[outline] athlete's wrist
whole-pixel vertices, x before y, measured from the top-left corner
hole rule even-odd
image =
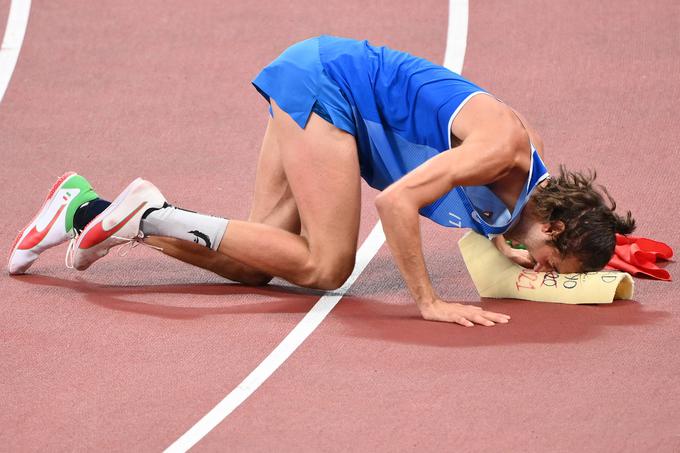
[[[421,313],[425,310],[429,310],[432,306],[436,304],[439,299],[439,297],[432,291],[425,294],[421,294],[414,297],[417,305],[421,312]]]

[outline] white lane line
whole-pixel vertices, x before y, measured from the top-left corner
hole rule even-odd
[[[466,50],[467,40],[468,18],[469,14],[468,7],[468,0],[449,0],[449,11],[447,37],[447,41],[443,66],[461,75]]]
[[[319,300],[298,324],[266,358],[235,388],[221,401],[193,426],[166,449],[166,453],[186,452],[191,448],[235,410],[276,371],[320,324],[342,298],[385,242],[385,238],[380,221],[377,222],[357,253],[356,263],[353,272],[343,286],[333,293],[322,296]],[[460,73],[462,69],[467,37],[467,28],[468,6],[467,0],[450,0],[449,23],[444,65],[454,71]]]
[[[1,103],[7,89],[18,59],[19,54],[23,41],[28,22],[31,4],[31,0],[12,0],[6,26],[5,32],[0,50],[0,101]]]
[[[384,234],[379,221],[373,229],[358,251],[355,267],[351,275],[341,288],[333,293],[322,296],[306,315],[273,351],[233,390],[220,402],[183,435],[167,448],[164,452],[185,452],[193,446],[231,413],[271,376],[318,326],[336,305],[358,277],[381,247],[385,240]]]

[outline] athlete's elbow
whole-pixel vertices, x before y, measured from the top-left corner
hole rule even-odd
[[[375,199],[374,204],[377,210],[381,217],[386,212],[393,207],[394,197],[386,190],[377,195]]]
[[[537,135],[536,135],[533,140],[533,144],[542,160],[543,159],[545,159],[545,152],[544,143],[541,137]]]
[[[522,130],[514,130],[509,132],[503,140],[498,143],[494,156],[496,173],[494,180],[500,179],[510,173],[513,169],[517,167],[523,157],[522,154],[525,153],[529,142],[526,132]]]
[[[393,185],[381,192],[376,198],[374,203],[381,218],[383,219],[392,215],[399,215],[400,212],[404,210],[409,210],[409,203],[406,194],[403,193],[403,190]]]

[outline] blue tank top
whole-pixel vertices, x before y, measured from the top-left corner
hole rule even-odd
[[[448,69],[412,55],[385,47],[375,47],[364,41],[322,36],[319,41],[319,53],[324,70],[332,80],[336,82],[352,108],[362,177],[371,187],[382,190],[427,160],[440,153],[451,149],[451,124],[459,110],[472,96],[486,92],[481,88]],[[456,187],[430,205],[419,210],[422,215],[446,227],[467,227],[490,237],[505,232],[518,217],[536,186],[549,175],[535,148],[531,144],[531,166],[526,184],[512,212],[485,186]]]

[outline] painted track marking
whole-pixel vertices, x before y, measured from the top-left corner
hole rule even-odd
[[[322,296],[304,317],[270,354],[239,384],[221,401],[194,425],[166,449],[166,453],[186,452],[191,448],[235,410],[279,368],[320,324],[342,298],[385,242],[385,238],[380,221],[378,221],[357,252],[356,264],[351,275],[341,288],[332,293]],[[449,0],[449,18],[444,65],[457,73],[461,73],[466,49],[468,12],[468,0]]]
[[[31,4],[31,0],[12,0],[6,26],[5,32],[0,50],[0,102],[2,102],[17,62],[27,27]]]
[[[385,241],[384,233],[379,221],[373,229],[358,251],[354,270],[343,286],[334,292],[322,296],[304,317],[270,354],[231,392],[184,434],[164,451],[168,452],[185,452],[194,445],[230,414],[272,375],[318,326],[336,305],[369,263]]]

